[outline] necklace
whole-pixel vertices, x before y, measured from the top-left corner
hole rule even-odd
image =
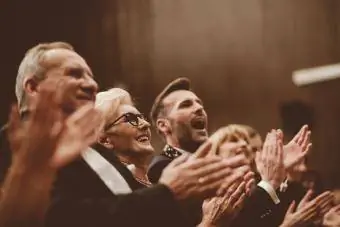
[[[148,181],[146,181],[136,177],[134,177],[136,181],[148,187],[152,186],[152,183]]]
[[[132,173],[133,176],[135,180],[141,184],[143,184],[143,185],[148,187],[152,186],[152,183],[147,180],[142,179],[137,177]],[[132,168],[128,168],[132,166],[134,167],[134,165],[123,161],[120,162],[123,163],[130,171],[131,173]]]

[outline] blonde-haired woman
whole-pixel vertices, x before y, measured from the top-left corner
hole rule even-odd
[[[219,129],[209,138],[212,142],[212,147],[211,151],[212,153],[222,157],[227,158],[234,156],[241,153],[245,155],[248,160],[250,164],[251,169],[253,172],[257,172],[256,168],[255,159],[255,153],[252,149],[250,145],[250,139],[247,132],[246,128],[242,125],[234,124],[229,125]]]
[[[247,194],[249,194],[253,186],[255,186],[254,172],[256,172],[256,167],[253,153],[250,148],[249,141],[246,130],[239,125],[228,125],[217,130],[209,139],[212,143],[211,154],[223,157],[224,158],[229,158],[241,154],[245,155],[251,165],[251,169],[253,172],[246,174],[243,180],[236,183],[230,187],[224,196],[211,198],[205,201],[202,208],[203,212],[203,219],[200,225],[201,227],[214,226],[227,226],[231,224],[234,219],[238,214],[243,206],[243,204]]]
[[[140,185],[145,187],[152,186],[147,176],[147,168],[154,154],[154,149],[151,144],[151,136],[150,125],[144,116],[136,108],[129,93],[121,88],[113,88],[109,90],[99,93],[96,98],[96,108],[103,112],[105,124],[97,142],[105,148],[110,151],[131,171],[135,179]]]

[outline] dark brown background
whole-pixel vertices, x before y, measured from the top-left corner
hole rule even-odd
[[[314,111],[313,138],[314,146],[310,161],[311,166],[321,173],[329,186],[340,185],[340,158],[339,117],[340,111],[339,96],[340,82],[334,81],[302,88],[295,87],[291,81],[291,72],[297,69],[338,62],[340,58],[340,1],[334,0],[197,0],[125,0],[79,1],[6,0],[0,2],[1,54],[1,74],[0,93],[2,109],[0,116],[1,123],[5,123],[9,106],[14,99],[14,83],[18,66],[26,50],[39,42],[61,40],[70,42],[87,61],[92,68],[102,89],[108,88],[116,84],[124,84],[136,98],[142,111],[147,112],[156,94],[172,79],[181,76],[186,76],[192,79],[194,89],[205,103],[210,119],[210,131],[229,123],[245,123],[255,126],[262,134],[274,127],[281,127],[280,107],[283,103],[299,100],[311,106]],[[162,142],[154,135],[155,145],[159,148]]]

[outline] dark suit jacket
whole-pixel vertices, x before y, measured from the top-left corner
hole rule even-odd
[[[245,202],[243,209],[233,222],[232,227],[251,227],[255,226],[268,227],[272,227],[279,226],[283,220],[290,203],[294,200],[298,202],[301,200],[305,192],[301,184],[297,183],[289,183],[286,192],[281,192],[277,191],[277,194],[280,200],[280,204],[275,204],[271,198],[265,190],[257,186],[253,193]]]
[[[299,183],[290,183],[286,191],[284,192],[277,192],[278,196],[280,199],[280,203],[276,205],[266,191],[260,187],[256,187],[252,195],[248,198],[246,200],[243,208],[232,224],[233,227],[251,227],[255,226],[268,227],[272,227],[279,226],[282,222],[286,212],[290,204],[293,200],[300,201],[303,196],[305,192],[302,187]],[[160,155],[154,157],[149,167],[148,176],[151,181],[157,183],[163,170],[173,159],[179,156],[179,153],[175,151],[174,147],[166,146],[163,151]]]
[[[148,169],[148,176],[149,180],[153,183],[157,183],[165,167],[173,160],[181,155],[181,152],[177,150],[173,147],[169,145],[166,145],[163,149],[163,151],[159,154],[161,155],[156,155],[151,162]]]
[[[117,158],[107,152],[98,151],[112,164],[113,164],[126,180],[134,192],[126,195],[114,195],[82,159],[76,160],[61,170],[58,174],[54,189],[53,189],[50,207],[46,216],[46,227],[110,227],[117,226],[121,227],[140,226],[167,226],[171,227],[176,226],[187,226],[185,223],[177,203],[174,198],[172,193],[165,185],[158,185],[148,188],[144,188],[135,180],[130,172],[119,162]],[[9,167],[11,154],[6,137],[6,130],[2,130],[0,133],[1,148],[0,167],[2,179],[3,180]],[[6,160],[2,159],[4,156]]]

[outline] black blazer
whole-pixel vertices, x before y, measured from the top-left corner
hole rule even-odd
[[[152,160],[149,166],[148,171],[148,177],[151,182],[155,184],[158,183],[160,177],[165,167],[173,160],[181,155],[181,153],[171,146],[170,145],[166,145],[160,155],[156,155]]]
[[[298,202],[301,200],[305,192],[301,184],[297,183],[289,183],[286,192],[281,192],[277,191],[277,194],[280,200],[280,204],[275,204],[267,192],[263,189],[259,187],[256,187],[252,195],[246,200],[243,208],[240,213],[233,222],[232,227],[251,227],[255,226],[268,227],[272,227],[279,226],[283,220],[290,203],[294,200]]]
[[[145,188],[134,179],[130,171],[122,164],[118,160],[113,154],[100,149],[99,151],[110,163],[114,165],[126,180],[132,190],[136,190],[129,194],[125,195],[114,195],[86,163],[80,158],[59,171],[51,196],[51,203],[48,211],[46,215],[46,227],[110,227],[117,226],[121,227],[144,226],[167,226],[171,227],[176,226],[187,226],[185,222],[177,202],[174,198],[172,193],[165,185],[156,185],[149,188]],[[11,152],[8,143],[5,126],[0,133],[0,175],[2,184],[5,177],[11,161]]]
[[[115,166],[130,186],[132,190],[137,190],[132,193],[127,195],[113,195],[102,181],[81,158],[60,171],[52,196],[52,203],[47,216],[47,227],[77,227],[86,227],[139,226],[186,226],[178,205],[169,189],[163,185],[156,185],[150,188],[146,188],[135,180],[130,172],[111,152],[97,146],[94,148],[112,164]]]

